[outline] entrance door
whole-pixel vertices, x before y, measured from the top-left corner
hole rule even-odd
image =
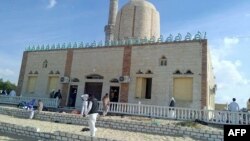
[[[110,101],[113,102],[118,102],[119,100],[119,87],[117,86],[111,86],[110,89]]]
[[[85,85],[85,89],[84,93],[87,94],[93,94],[98,101],[102,100],[101,99],[102,91],[102,87],[103,83],[101,82],[86,82]]]
[[[77,96],[77,92],[78,86],[76,85],[71,85],[70,88],[68,100],[68,106],[71,107],[75,107],[76,98]]]

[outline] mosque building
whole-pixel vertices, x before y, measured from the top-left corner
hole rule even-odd
[[[153,105],[168,106],[171,98],[174,97],[176,101],[176,106],[199,109],[207,108],[214,109],[215,93],[216,87],[207,40],[203,34],[199,32],[193,36],[189,33],[182,39],[181,33],[174,37],[171,35],[165,39],[160,32],[160,15],[155,6],[151,3],[145,0],[131,0],[120,9],[118,9],[118,0],[110,0],[108,24],[104,27],[106,43],[99,42],[87,43],[61,44],[44,46],[30,47],[24,51],[20,72],[17,91],[18,95],[33,97],[49,97],[50,91],[60,89],[62,94],[61,106],[65,106],[80,107],[82,103],[80,96],[83,94],[94,94],[98,100],[108,92],[112,102],[133,103],[139,103]],[[75,90],[77,90],[76,98],[73,95]],[[74,101],[72,106],[72,96]]]

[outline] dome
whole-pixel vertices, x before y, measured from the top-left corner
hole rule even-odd
[[[153,36],[157,38],[158,37],[160,36],[160,17],[159,13],[153,4],[145,0],[130,0],[129,2],[120,9],[117,15],[115,27],[114,32],[114,38],[115,40],[119,40],[131,38],[145,38],[145,37],[149,38]]]
[[[131,6],[139,6],[151,8],[151,9],[156,10],[155,6],[151,3],[145,0],[132,0],[124,6],[123,6],[122,10],[124,7]]]

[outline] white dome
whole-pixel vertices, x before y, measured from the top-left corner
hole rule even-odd
[[[160,36],[160,18],[159,13],[156,9],[154,5],[149,2],[145,0],[132,0],[125,5],[119,11],[117,15],[115,28],[114,33],[114,39],[116,40],[120,40],[130,38],[145,38],[145,37],[149,38],[153,36],[158,37]]]
[[[130,5],[135,6],[139,6],[151,8],[154,10],[156,10],[155,6],[151,3],[145,0],[131,0],[130,2],[123,6],[123,8]]]

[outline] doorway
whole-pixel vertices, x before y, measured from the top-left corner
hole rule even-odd
[[[68,100],[68,107],[75,107],[76,98],[77,96],[77,92],[78,86],[76,85],[71,85],[70,88]]]
[[[102,93],[102,89],[103,83],[101,82],[86,82],[85,84],[85,88],[84,93],[87,94],[93,94],[98,101],[102,100],[101,99]]]
[[[110,89],[110,101],[113,102],[118,102],[119,100],[119,87],[117,86],[111,86]]]

